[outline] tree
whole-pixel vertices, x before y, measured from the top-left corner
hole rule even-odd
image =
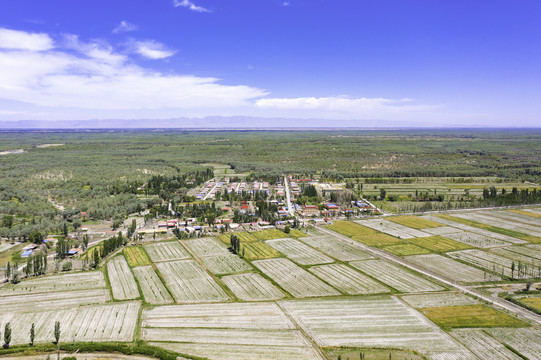
[[[11,327],[9,322],[5,324],[4,333],[4,348],[8,349],[10,345],[11,339]]]
[[[60,326],[60,322],[56,320],[54,330],[55,344],[59,344],[60,335],[61,333]]]
[[[286,225],[284,231],[287,235],[288,234],[290,233],[290,226],[288,225]]]
[[[82,250],[86,250],[88,247],[89,239],[88,235],[85,234],[83,238],[83,243],[84,249]]]
[[[35,333],[35,325],[36,324],[32,323],[30,331],[30,345],[32,346],[34,345]]]
[[[513,261],[511,266],[512,278],[513,280],[514,276],[515,266],[515,262]]]
[[[381,200],[385,200],[386,194],[386,190],[382,188],[380,190],[380,196]]]
[[[5,275],[7,280],[9,281],[11,276],[11,265],[9,261],[6,265]]]

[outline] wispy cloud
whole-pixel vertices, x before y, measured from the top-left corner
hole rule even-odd
[[[138,29],[137,25],[132,24],[124,20],[120,22],[120,24],[116,27],[114,28],[112,32],[116,34],[130,32],[135,31]]]
[[[283,4],[281,5],[286,7],[291,5],[289,1],[285,1],[282,3]]]
[[[26,50],[35,51],[45,51],[53,48],[53,41],[47,34],[41,33],[32,33],[21,31],[0,28],[0,49],[7,49]]]
[[[408,113],[434,110],[437,106],[417,104],[411,99],[362,98],[352,98],[344,96],[338,96],[334,97],[311,97],[289,98],[265,98],[257,100],[255,104],[257,107],[266,109],[299,110],[306,113],[313,112],[314,114],[323,112],[339,117],[343,117],[340,115],[357,116],[375,116],[404,113]]]
[[[239,85],[222,85],[217,78],[172,74],[166,74],[136,65],[129,56],[116,53],[112,47],[102,42],[84,42],[74,35],[64,35],[64,40],[54,50],[44,51],[52,46],[47,42],[37,44],[28,44],[15,50],[4,42],[0,54],[0,100],[18,102],[54,110],[58,112],[62,109],[80,109],[106,111],[144,111],[160,109],[177,109],[182,112],[191,109],[231,109],[253,104],[253,99],[265,96],[266,92],[257,88]],[[23,39],[32,38],[32,33],[19,32],[18,36]],[[51,39],[46,35],[41,33],[40,38]],[[5,29],[0,29],[0,33],[5,34]],[[77,114],[77,110],[72,110],[71,114]]]
[[[210,10],[200,6],[195,5],[192,1],[188,0],[173,0],[173,6],[176,7],[184,7],[188,8],[193,11],[200,12],[210,12]]]
[[[164,59],[172,56],[177,52],[174,50],[168,49],[165,45],[156,41],[152,40],[146,40],[144,41],[134,41],[132,44],[133,51],[138,54],[144,57],[151,59]]]

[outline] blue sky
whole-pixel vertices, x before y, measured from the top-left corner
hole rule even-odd
[[[0,3],[0,120],[159,119],[179,117],[201,117],[217,115],[334,119],[333,125],[371,126],[381,121],[391,121],[401,124],[516,126],[540,126],[541,115],[541,1],[383,0],[135,0],[91,1],[69,0],[5,0]]]

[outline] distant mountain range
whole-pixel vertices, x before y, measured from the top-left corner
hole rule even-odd
[[[272,118],[236,116],[232,117],[213,116],[202,118],[187,118],[122,120],[118,119],[82,120],[34,120],[0,121],[0,129],[8,130],[23,129],[125,129],[156,128],[201,129],[313,129],[338,128],[401,128],[424,127],[457,127],[452,125],[443,126],[420,122],[411,122],[368,120],[342,120],[312,119]]]

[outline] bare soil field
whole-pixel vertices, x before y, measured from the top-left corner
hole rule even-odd
[[[496,281],[502,279],[497,275],[491,275],[488,277],[485,271],[479,269],[440,255],[434,254],[430,254],[428,255],[415,255],[406,257],[407,260],[435,273],[439,274],[456,281],[465,282]]]
[[[225,246],[219,241],[214,238],[199,238],[201,239],[186,240],[182,242],[184,245],[198,257],[217,255],[225,255],[230,253]]]
[[[232,254],[226,255],[209,256],[201,258],[201,259],[207,269],[211,272],[218,275],[237,273],[251,270],[253,269],[247,262],[240,258],[236,255]]]
[[[124,257],[122,256],[116,256],[107,263],[107,270],[114,298],[118,300],[124,300],[135,299],[140,297],[139,291],[133,275]]]
[[[173,303],[173,299],[156,273],[151,265],[133,268],[133,271],[138,281],[145,300],[147,303],[155,305],[161,305]]]
[[[348,295],[373,294],[386,293],[390,292],[390,289],[382,285],[371,278],[354,270],[346,265],[342,264],[330,264],[311,267],[309,271],[342,292]]]
[[[347,261],[362,260],[372,258],[372,256],[359,248],[352,245],[333,236],[319,236],[315,237],[308,237],[300,238],[301,241],[314,248],[332,257],[341,261]]]
[[[171,241],[169,242],[165,242],[150,244],[144,246],[146,251],[153,262],[166,261],[187,259],[191,257],[184,247],[177,241]]]

